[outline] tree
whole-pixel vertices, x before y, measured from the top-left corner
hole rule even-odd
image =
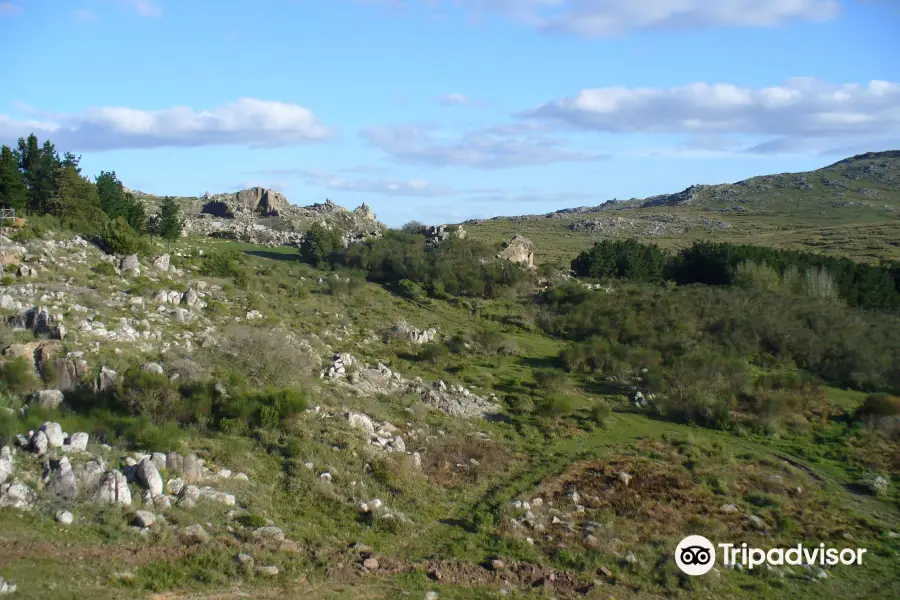
[[[154,218],[152,226],[152,232],[156,235],[166,240],[169,247],[172,241],[179,239],[183,226],[183,222],[180,217],[180,211],[177,203],[172,197],[166,196],[162,202],[158,213]]]
[[[95,179],[101,206],[106,214],[112,219],[123,217],[128,223],[130,227],[140,234],[147,231],[147,217],[142,203],[126,190],[114,171],[110,172],[101,171],[100,175]]]
[[[4,145],[0,150],[0,206],[11,208],[21,211],[25,209],[28,201],[28,191],[19,168],[19,159],[14,150]]]
[[[321,265],[331,254],[340,249],[344,248],[343,238],[340,232],[330,229],[318,223],[312,225],[305,235],[300,247],[301,256],[306,260],[316,265]]]
[[[18,143],[19,168],[22,172],[29,193],[27,207],[31,211],[38,213],[50,212],[52,201],[56,194],[57,176],[59,171],[62,167],[62,163],[54,146],[50,141],[45,141],[41,147],[35,134],[31,134],[27,139],[19,138]]]

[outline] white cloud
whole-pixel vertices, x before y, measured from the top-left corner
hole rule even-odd
[[[20,6],[11,2],[0,2],[0,17],[13,16],[19,14],[22,10]]]
[[[839,0],[453,0],[452,4],[464,7],[477,20],[487,14],[495,13],[546,32],[572,34],[587,37],[613,36],[633,31],[657,29],[670,30],[689,30],[731,26],[752,27],[773,27],[792,20],[823,21],[836,17],[840,9]],[[405,0],[355,0],[359,3],[378,4],[394,8],[406,7]],[[419,4],[428,7],[442,7],[442,0],[419,0]]]
[[[393,157],[396,161],[411,164],[425,164],[433,166],[463,166],[481,169],[496,169],[542,165],[561,162],[591,161],[605,159],[608,155],[566,149],[564,141],[558,139],[542,136],[503,135],[495,131],[483,130],[466,133],[459,137],[446,140],[438,140],[425,128],[408,125],[398,125],[385,127],[369,127],[360,134],[371,143]]]
[[[321,170],[301,170],[297,173],[303,175],[307,184],[323,187],[334,190],[362,193],[369,193],[393,196],[410,197],[428,197],[447,196],[456,192],[451,187],[432,184],[422,179],[399,180],[383,179],[346,179],[338,176],[333,172]]]
[[[470,103],[470,98],[464,94],[455,93],[451,93],[443,96],[437,101],[442,104],[447,106],[464,105]]]
[[[852,84],[834,85],[810,78],[795,78],[775,87],[751,89],[725,84],[697,83],[675,88],[636,88],[610,87],[584,90],[575,96],[552,101],[522,114],[526,118],[561,123],[570,128],[591,131],[615,133],[688,134],[700,140],[739,135],[760,137],[764,140],[756,144],[753,150],[764,152],[791,152],[830,148],[839,140],[841,145],[855,145],[873,139],[900,135],[900,84],[884,81],[872,81],[865,85]]]
[[[324,140],[332,135],[332,130],[320,123],[313,113],[299,105],[248,98],[241,98],[229,104],[210,110],[195,111],[188,107],[179,106],[162,110],[145,110],[122,107],[92,108],[77,114],[67,115],[38,114],[45,120],[20,121],[0,114],[0,140],[10,140],[33,133],[41,137],[51,137],[59,147],[76,151],[98,151],[125,148],[187,147],[236,145],[267,146],[289,145]]]

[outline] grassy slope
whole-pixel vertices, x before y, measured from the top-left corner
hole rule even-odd
[[[650,239],[667,248],[677,249],[701,239],[751,243],[790,249],[805,250],[848,256],[864,261],[900,260],[900,159],[898,153],[880,153],[874,156],[855,157],[813,172],[756,177],[737,184],[700,187],[694,200],[688,204],[645,207],[646,201],[631,200],[604,206],[602,211],[549,216],[503,217],[465,226],[472,236],[485,240],[508,239],[517,232],[536,242],[538,261],[568,264],[570,258],[599,239],[600,235],[570,230],[569,225],[589,218],[614,216],[635,219],[657,216],[704,218],[730,223],[729,229],[713,230],[695,225],[684,232]],[[742,206],[744,212],[722,211]],[[674,201],[677,195],[656,201]]]

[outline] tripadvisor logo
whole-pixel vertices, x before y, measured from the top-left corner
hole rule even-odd
[[[716,547],[721,548],[722,565],[726,567],[743,566],[750,569],[764,565],[775,566],[789,565],[794,566],[806,565],[810,566],[861,565],[863,556],[868,550],[863,548],[826,548],[824,542],[817,546],[807,547],[802,544],[787,548],[772,548],[768,550],[750,547],[746,544],[720,543],[714,546],[712,542],[703,536],[692,535],[683,539],[675,549],[675,562],[684,573],[694,576],[706,574],[716,565]]]

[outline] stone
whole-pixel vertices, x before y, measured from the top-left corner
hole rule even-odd
[[[379,566],[379,563],[377,559],[373,557],[369,557],[364,559],[362,564],[364,568],[370,571],[378,570]]]
[[[5,580],[3,577],[0,577],[0,595],[14,594],[17,590],[17,584],[14,582]]]
[[[165,453],[155,452],[151,455],[151,460],[158,471],[166,470],[167,456]]]
[[[505,569],[506,566],[504,562],[500,559],[493,559],[491,562],[491,566],[494,571],[499,571]]]
[[[279,570],[277,566],[271,565],[265,566],[258,566],[254,569],[257,575],[273,577],[279,575]]]
[[[529,269],[534,267],[534,245],[529,239],[517,234],[508,242],[504,242],[504,248],[497,254],[497,258],[505,259],[522,265]]]
[[[47,486],[48,491],[64,498],[71,500],[75,498],[78,492],[77,479],[73,471],[68,457],[64,457],[59,460],[57,468],[53,471]]]
[[[737,506],[733,504],[725,504],[721,506],[720,507],[720,511],[724,513],[735,513],[739,510]]]
[[[228,506],[236,506],[236,496],[208,487],[199,488],[199,497],[205,501],[222,503]]]
[[[141,365],[140,370],[143,372],[159,375],[164,375],[164,370],[162,366],[157,363],[153,362],[148,362]]]
[[[98,458],[90,461],[82,465],[75,467],[74,471],[80,487],[86,494],[91,494],[96,492],[106,471],[105,465],[102,459]]]
[[[80,451],[86,451],[89,440],[89,435],[83,432],[73,433],[70,437],[68,445],[71,450]]]
[[[232,477],[232,480],[235,481],[248,482],[249,478],[245,473],[239,472]]]
[[[113,470],[105,473],[100,480],[98,489],[94,496],[94,500],[98,503],[103,504],[119,504],[125,506],[132,504],[132,496],[125,475],[118,471]]]
[[[62,404],[64,400],[63,392],[55,389],[53,390],[44,390],[40,391],[35,394],[34,401],[40,408],[54,410],[58,409]]]
[[[194,483],[200,481],[202,476],[202,465],[199,458],[194,452],[184,457],[183,466],[184,479],[186,483]]]
[[[68,511],[61,510],[56,512],[55,517],[56,521],[64,525],[69,525],[73,523],[74,519],[74,515]]]
[[[295,541],[286,539],[282,541],[278,548],[279,551],[285,553],[299,554],[301,551],[299,544]]]
[[[183,479],[179,478],[170,478],[166,483],[166,491],[173,495],[178,496],[184,487],[184,483]]]
[[[151,512],[143,510],[139,510],[135,512],[134,518],[134,522],[137,526],[142,528],[151,527],[155,523],[157,519],[155,514]]]
[[[245,553],[241,553],[236,556],[236,562],[240,565],[248,569],[252,569],[254,565],[254,558],[250,555]]]
[[[170,254],[163,254],[158,257],[154,259],[152,263],[154,268],[163,271],[168,271],[170,266]]]
[[[60,448],[64,445],[65,437],[63,434],[62,429],[59,423],[51,422],[46,422],[41,426],[40,431],[46,435],[48,443],[48,447],[53,448]]]
[[[194,544],[206,544],[211,540],[211,536],[206,531],[200,524],[195,524],[187,527],[183,530],[182,535],[183,538],[186,542]]]
[[[140,275],[140,264],[136,254],[131,255],[128,255],[123,258],[120,263],[120,269],[123,274],[131,274]]]
[[[370,435],[375,435],[375,430],[374,425],[370,417],[361,413],[351,412],[346,416],[351,427],[364,431]]]
[[[627,487],[630,483],[633,478],[631,474],[624,472],[619,472],[617,476],[618,480]]]
[[[103,392],[112,391],[117,387],[118,381],[118,375],[116,371],[107,368],[103,366],[98,376],[96,387],[98,391]]]
[[[32,437],[30,441],[30,447],[35,454],[42,455],[46,453],[49,446],[49,441],[47,435],[42,431],[37,431]]]
[[[200,489],[192,485],[188,485],[183,487],[179,495],[179,504],[188,507],[195,506],[200,497]]]
[[[0,484],[5,483],[12,475],[14,464],[11,447],[7,446],[3,446],[0,450]]]
[[[0,508],[7,507],[22,510],[31,510],[36,497],[35,492],[29,487],[23,483],[13,482],[0,485]]]
[[[138,480],[145,489],[149,490],[154,497],[162,494],[163,490],[163,480],[152,460],[143,458],[137,466],[136,473]]]
[[[284,541],[286,536],[280,528],[272,526],[267,526],[263,527],[260,527],[254,530],[252,534],[253,538],[264,543],[272,543],[279,544]]]
[[[748,515],[746,518],[753,527],[759,530],[763,530],[767,529],[765,521],[760,517],[756,515]]]
[[[199,300],[199,297],[196,291],[192,289],[190,289],[182,295],[182,302],[189,307],[195,306]]]

